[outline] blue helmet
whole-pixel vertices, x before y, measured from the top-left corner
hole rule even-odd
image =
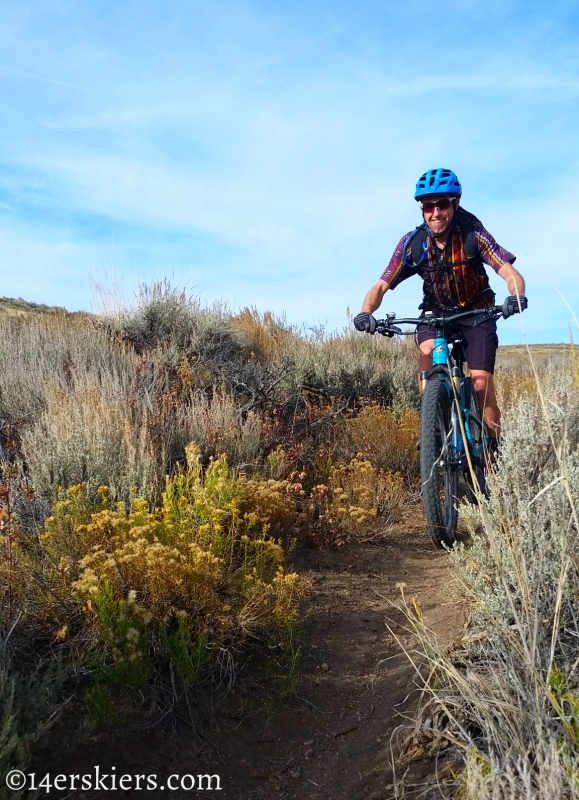
[[[462,187],[455,173],[447,169],[439,168],[430,170],[421,176],[417,183],[414,198],[418,201],[430,195],[439,194],[445,194],[460,197],[462,193]]]

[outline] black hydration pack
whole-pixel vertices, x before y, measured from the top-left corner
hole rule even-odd
[[[459,206],[453,220],[454,227],[459,231],[467,261],[456,262],[451,265],[443,263],[432,266],[425,262],[428,231],[427,224],[423,223],[414,230],[405,243],[403,249],[403,260],[404,266],[413,270],[424,279],[425,273],[439,271],[448,271],[454,267],[468,264],[479,272],[484,281],[482,293],[490,302],[494,302],[494,293],[490,287],[486,271],[478,249],[475,230],[475,223],[481,223],[476,216]],[[407,260],[406,251],[411,243],[411,261]]]

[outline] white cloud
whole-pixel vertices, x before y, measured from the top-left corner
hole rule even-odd
[[[442,19],[447,45],[437,27],[418,57],[409,38],[415,15],[428,10],[424,2],[396,11],[367,2],[357,10],[296,5],[291,19],[272,5],[178,3],[168,11],[158,2],[143,3],[134,29],[126,24],[136,6],[121,1],[112,12],[98,6],[43,2],[19,12],[4,2],[10,36],[3,35],[5,57],[0,74],[0,103],[5,110],[0,142],[4,160],[5,239],[0,244],[1,256],[19,267],[6,283],[14,294],[26,294],[33,274],[35,290],[59,291],[72,305],[82,304],[87,272],[113,260],[129,277],[161,277],[160,270],[179,270],[208,296],[287,311],[295,321],[310,314],[340,325],[346,306],[354,307],[381,272],[399,236],[419,221],[411,190],[420,172],[436,164],[453,167],[464,181],[466,206],[480,216],[501,243],[517,252],[517,242],[523,242],[533,259],[519,255],[532,292],[547,299],[544,313],[533,299],[528,314],[530,335],[562,336],[566,318],[556,294],[544,293],[546,279],[532,263],[546,264],[546,274],[574,298],[579,297],[572,258],[555,263],[553,249],[573,226],[572,193],[579,177],[574,106],[579,88],[575,34],[543,19],[522,17],[517,4],[489,3],[485,15],[499,21],[491,38],[471,23],[481,17],[481,4],[456,1]],[[418,282],[407,282],[390,300],[408,314],[421,296]],[[557,53],[540,45],[558,35]],[[111,230],[116,227],[114,259],[109,258]]]

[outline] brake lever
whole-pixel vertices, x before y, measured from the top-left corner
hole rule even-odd
[[[385,325],[377,327],[377,332],[384,336],[389,338],[393,338],[396,334],[400,334],[402,333],[401,329],[396,326],[387,326]]]

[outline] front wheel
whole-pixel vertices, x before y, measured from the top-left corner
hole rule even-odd
[[[452,547],[455,543],[458,515],[458,473],[452,459],[451,424],[451,403],[448,384],[435,373],[428,381],[422,396],[421,406],[420,439],[422,494],[426,517],[430,535],[437,547]]]

